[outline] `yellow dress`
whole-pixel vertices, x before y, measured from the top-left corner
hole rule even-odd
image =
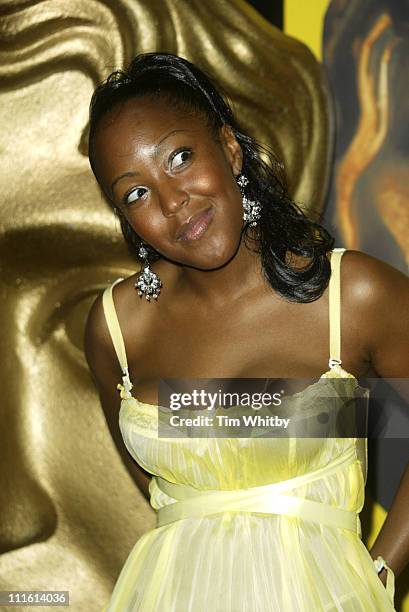
[[[131,392],[125,349],[112,297],[113,284],[103,294],[104,311],[123,374],[119,423],[124,442],[131,456],[153,476],[150,485],[151,505],[157,512],[157,527],[144,534],[133,547],[120,573],[104,612],[390,612],[394,609],[394,575],[388,567],[388,590],[382,585],[370,554],[362,541],[359,514],[363,507],[367,468],[367,437],[210,438],[158,438],[158,407],[140,402]],[[340,260],[345,249],[337,248],[331,254],[331,276],[329,288],[330,368],[317,382],[289,398],[294,415],[302,410],[312,414],[322,412],[321,381],[336,378],[342,386],[341,403],[362,389],[354,376],[341,368],[340,351]]]

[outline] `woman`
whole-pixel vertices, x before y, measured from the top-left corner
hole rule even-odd
[[[390,514],[396,519],[385,526],[372,552],[376,566],[361,540],[358,515],[363,505],[366,474],[366,438],[209,439],[165,439],[157,436],[157,382],[162,378],[343,378],[347,395],[356,392],[358,376],[408,377],[409,281],[403,274],[374,258],[356,251],[332,250],[334,240],[320,224],[306,217],[288,196],[274,163],[262,161],[260,147],[240,130],[231,110],[209,79],[188,61],[169,54],[137,55],[126,71],[113,73],[95,92],[91,103],[89,157],[96,179],[119,217],[125,240],[143,265],[141,273],[117,281],[96,299],[88,318],[85,339],[86,354],[110,429],[121,434],[134,463],[137,482],[158,512],[158,527],[142,536],[128,556],[106,610],[198,611],[393,610],[393,576],[407,564],[407,527],[402,518],[409,487],[408,481],[396,498]],[[315,410],[319,382],[290,398],[301,409]]]

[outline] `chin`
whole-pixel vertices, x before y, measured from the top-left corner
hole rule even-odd
[[[240,237],[239,239],[228,243],[224,240],[223,243],[217,243],[213,242],[208,244],[199,245],[195,248],[190,262],[185,261],[185,264],[198,269],[205,270],[212,270],[217,269],[225,265],[234,258],[240,245]]]

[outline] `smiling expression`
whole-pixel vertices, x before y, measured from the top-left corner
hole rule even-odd
[[[116,106],[104,116],[97,129],[94,142],[95,164],[98,181],[107,196],[125,217],[138,235],[166,258],[178,263],[200,269],[215,269],[226,263],[237,252],[243,227],[241,195],[235,179],[240,172],[242,163],[242,152],[230,128],[224,125],[220,130],[218,140],[201,115],[185,112],[157,99],[142,98],[129,100]],[[181,240],[182,224],[206,211],[206,217],[193,224],[190,235]]]

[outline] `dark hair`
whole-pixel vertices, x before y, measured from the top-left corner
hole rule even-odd
[[[319,298],[326,288],[330,275],[330,266],[326,253],[334,246],[334,239],[317,219],[308,218],[301,208],[289,197],[282,171],[282,166],[267,147],[261,145],[242,131],[229,105],[206,74],[187,60],[172,54],[164,53],[146,53],[139,55],[123,70],[113,72],[95,91],[92,97],[90,108],[89,159],[95,176],[94,139],[99,120],[116,104],[135,97],[152,96],[167,100],[173,105],[201,115],[205,118],[210,128],[217,134],[224,123],[230,125],[243,152],[243,163],[242,172],[250,179],[245,193],[250,199],[259,201],[261,205],[261,217],[256,228],[256,238],[249,233],[249,223],[245,227],[243,233],[248,248],[248,240],[253,242],[255,252],[260,253],[264,274],[273,289],[290,302],[310,302]],[[119,214],[122,231],[131,253],[136,257],[141,241],[123,214]],[[294,268],[286,259],[288,252],[310,258],[308,265],[302,268]],[[149,259],[154,262],[162,256],[154,250],[149,248]]]

